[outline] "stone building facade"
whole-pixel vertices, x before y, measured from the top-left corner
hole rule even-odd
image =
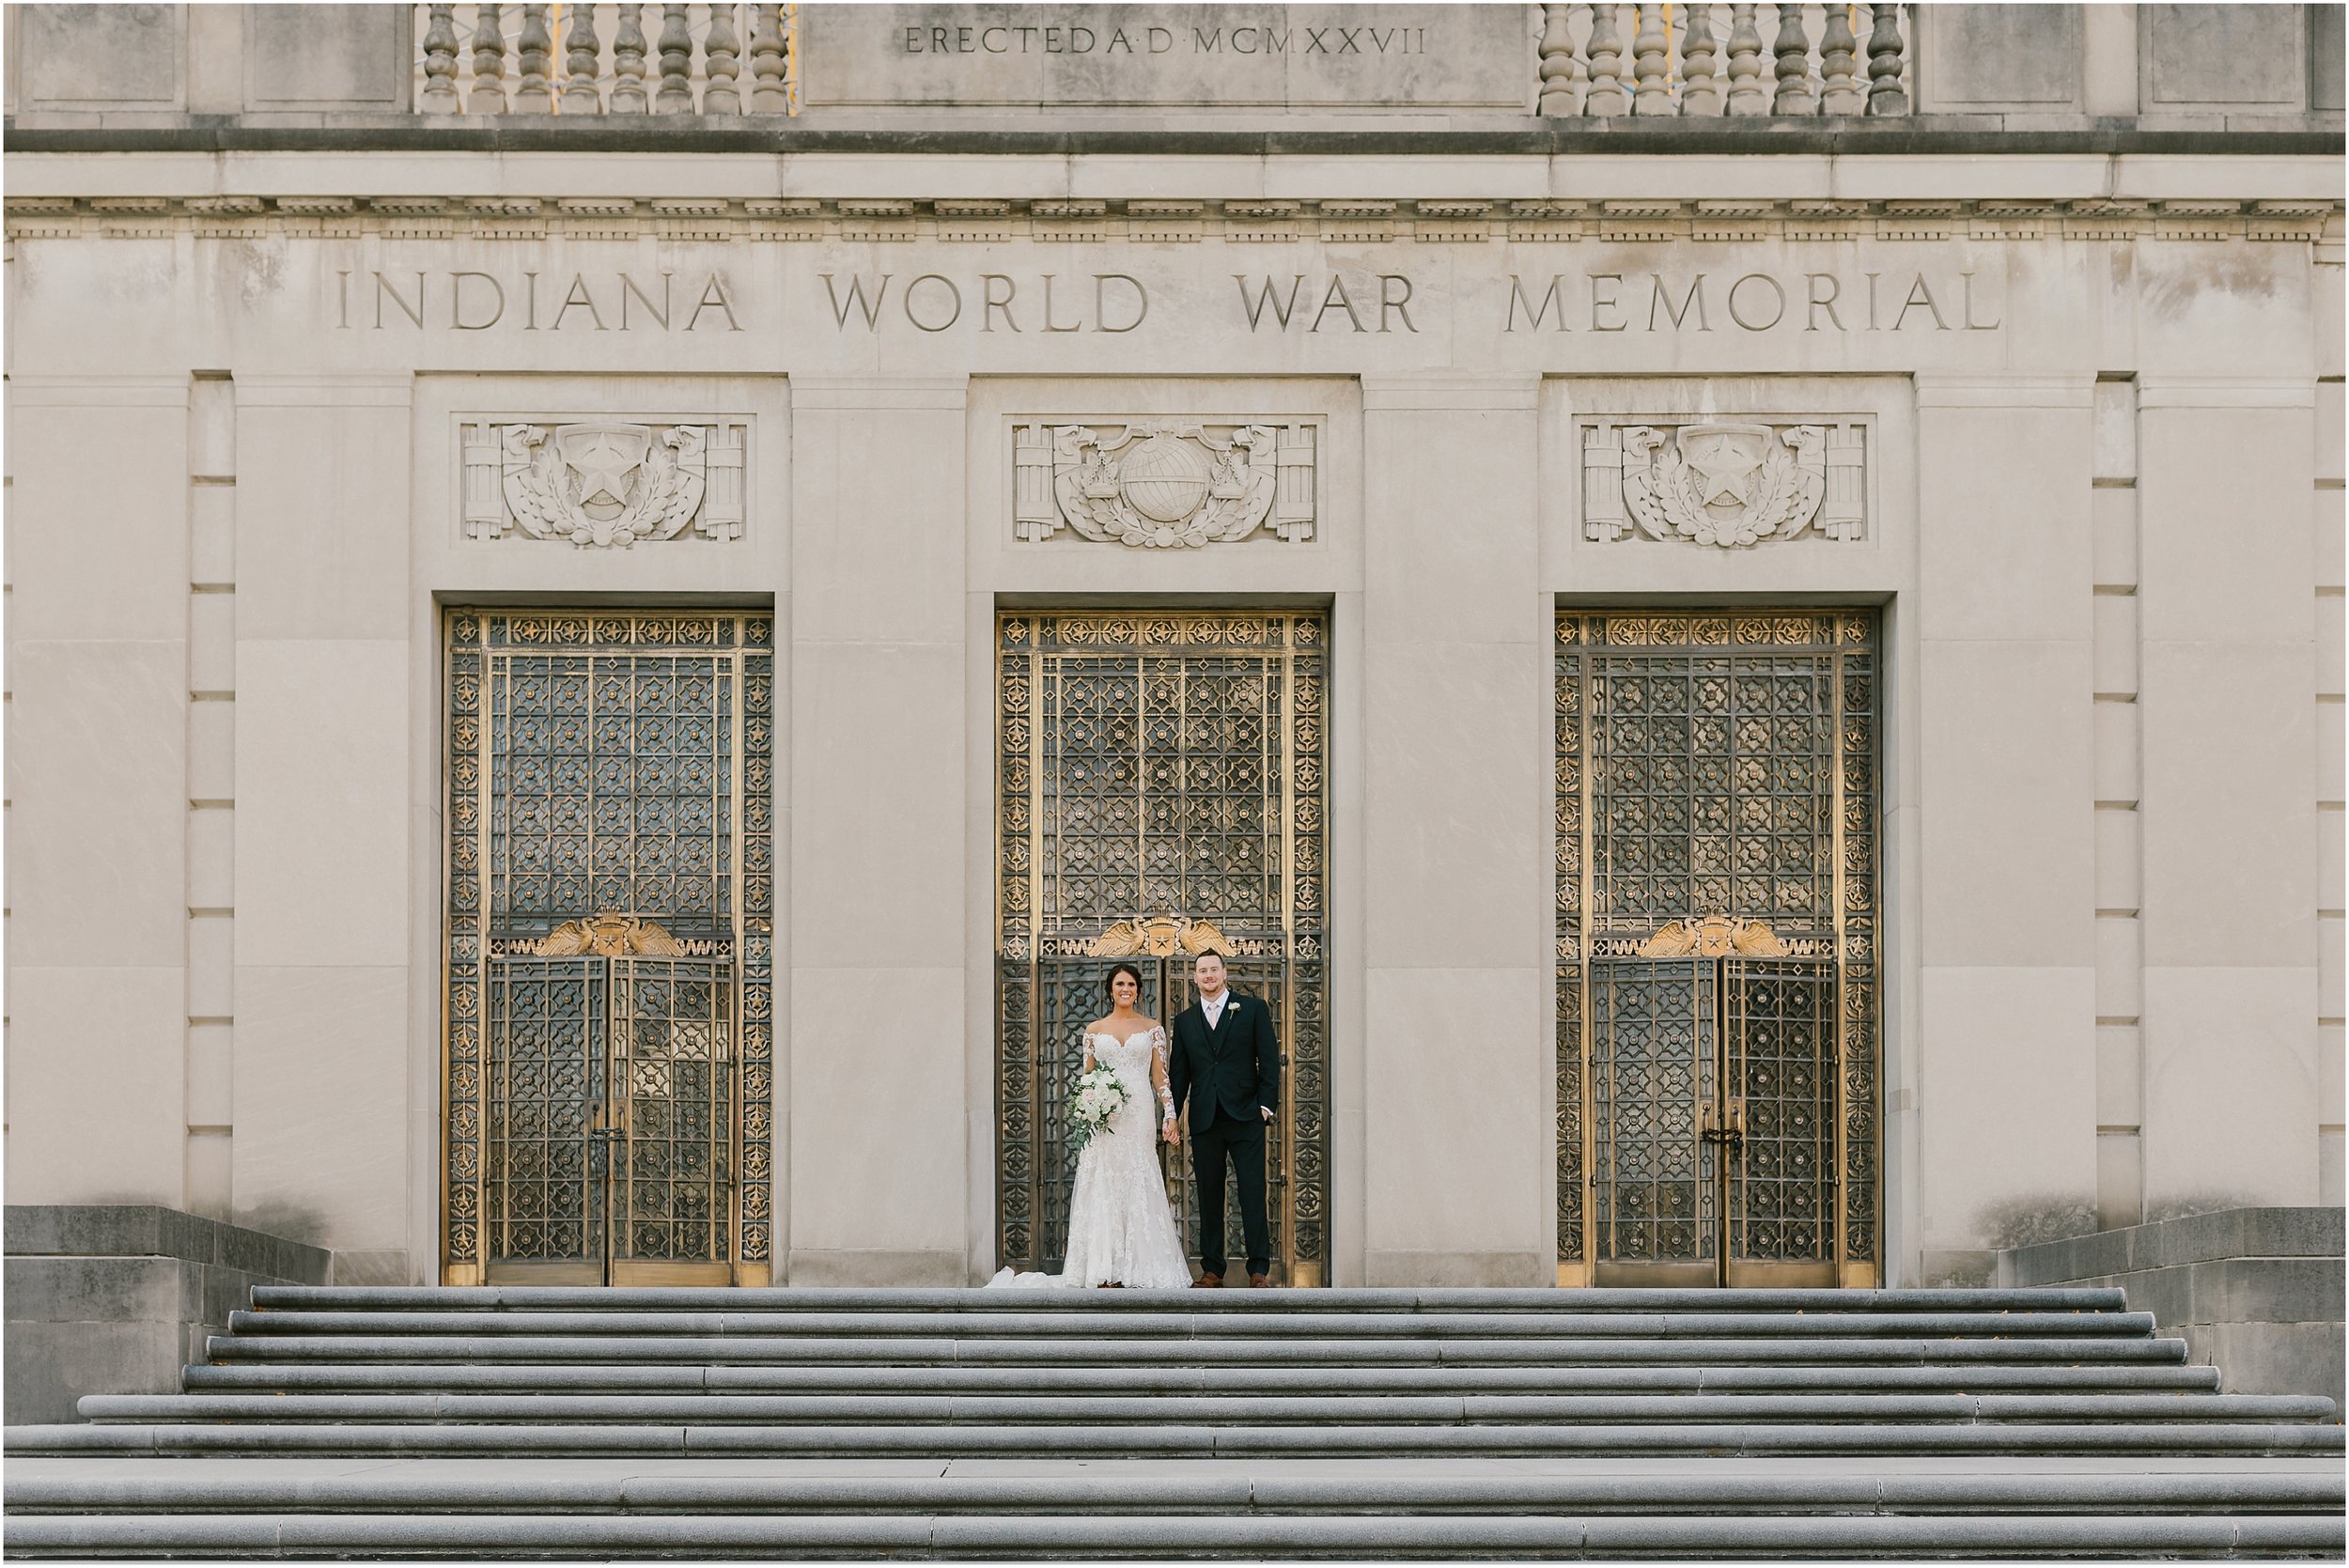
[[[331,1250],[336,1281],[959,1284],[1053,1260],[1068,1181],[1057,1099],[1109,963],[1141,958],[1154,1008],[1180,1004],[1190,954],[1213,946],[1279,1015],[1287,1062],[1271,1157],[1284,1283],[1984,1282],[1997,1250],[2217,1208],[2342,1201],[2342,213],[2340,8],[2279,6],[1789,7],[210,7],[8,8],[9,911],[7,1179],[11,1204],[165,1207]]]

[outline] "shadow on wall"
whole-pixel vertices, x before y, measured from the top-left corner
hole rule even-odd
[[[2011,1199],[1979,1210],[1974,1227],[1991,1249],[2004,1250],[2037,1245],[2090,1234],[2098,1230],[2096,1205],[2092,1196],[2046,1195]]]

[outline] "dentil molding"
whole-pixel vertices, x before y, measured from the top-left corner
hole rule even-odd
[[[191,229],[197,237],[255,238],[270,236],[507,239],[651,237],[705,241],[997,243],[1014,241],[1285,241],[1484,243],[1500,241],[1745,242],[1780,237],[1918,240],[1992,238],[2317,241],[2341,222],[2340,200],[1929,198],[1867,201],[1825,198],[1656,199],[1190,199],[794,198],[253,195],[45,197],[11,196],[5,205],[11,238],[153,238]]]

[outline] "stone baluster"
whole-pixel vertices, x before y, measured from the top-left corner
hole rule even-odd
[[[423,41],[425,78],[417,105],[421,114],[459,114],[461,106],[456,85],[457,66],[457,43],[453,23],[454,4],[433,3],[428,8],[428,23]]]
[[[1873,26],[1868,45],[1870,85],[1866,113],[1872,116],[1905,116],[1910,112],[1910,99],[1902,82],[1904,46],[1898,24],[1898,5],[1882,2],[1874,8]]]
[[[505,48],[501,5],[485,2],[477,7],[477,18],[473,39],[473,81],[466,112],[475,115],[503,114],[506,107],[504,84]]]
[[[781,5],[763,3],[753,5],[750,49],[753,84],[749,111],[754,114],[786,114],[789,110],[787,45],[782,27]]]
[[[710,5],[708,28],[704,46],[707,77],[701,111],[707,115],[740,115],[741,105],[739,87],[740,39],[736,28],[736,5],[727,0]]]
[[[688,24],[688,5],[669,4],[662,6],[663,23],[658,43],[660,61],[660,82],[653,104],[656,114],[692,114],[695,108],[691,82],[692,44]]]
[[[1540,96],[1537,113],[1545,116],[1569,116],[1581,115],[1588,85],[1584,66],[1574,50],[1569,24],[1571,6],[1566,4],[1543,5],[1544,28],[1540,43]]]
[[[1642,4],[1636,7],[1638,24],[1633,46],[1636,86],[1632,113],[1644,116],[1672,115],[1674,111],[1669,77],[1669,40],[1664,23],[1664,7],[1659,4]]]
[[[1693,116],[1719,116],[1722,112],[1718,44],[1713,26],[1714,6],[1692,3],[1687,7],[1681,114]]]
[[[1851,27],[1849,4],[1830,3],[1825,7],[1826,23],[1820,44],[1822,84],[1819,113],[1835,116],[1863,113],[1866,94],[1857,68],[1858,43]]]
[[[1815,114],[1817,106],[1810,83],[1809,43],[1803,23],[1800,4],[1778,4],[1779,29],[1775,43],[1777,88],[1772,112],[1779,116],[1808,116]]]
[[[548,17],[548,6],[541,4],[522,5],[522,23],[516,42],[520,78],[513,102],[515,113],[552,114],[554,101],[550,76],[553,46]]]
[[[572,7],[565,21],[564,36],[568,78],[561,96],[560,110],[567,115],[598,115],[602,108],[598,80],[600,69],[600,46],[595,31],[593,4],[583,2]]]
[[[1617,25],[1617,7],[1611,3],[1593,5],[1593,22],[1589,46],[1591,82],[1584,107],[1588,116],[1609,117],[1627,113],[1631,101],[1623,80],[1623,58]]]
[[[1734,116],[1764,116],[1769,113],[1769,94],[1763,85],[1763,44],[1755,21],[1755,4],[1737,4],[1733,6],[1733,28],[1728,46],[1730,85],[1727,96],[1727,113]]]
[[[623,4],[617,7],[618,23],[614,44],[614,79],[609,110],[613,115],[648,113],[649,102],[645,85],[646,43],[641,25],[642,4]]]

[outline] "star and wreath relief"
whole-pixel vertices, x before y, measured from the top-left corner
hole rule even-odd
[[[666,540],[691,535],[716,539],[739,538],[742,531],[745,428],[742,423],[650,425],[613,420],[569,423],[521,423],[467,426],[464,434],[467,529],[475,538],[494,538],[510,532],[533,538],[568,541],[578,547],[626,548],[643,540]]]
[[[1776,425],[1747,422],[1703,421],[1676,426],[1607,423],[1583,428],[1585,534],[1593,540],[1621,539],[1635,529],[1648,538],[1728,550],[1793,539],[1812,528],[1831,540],[1857,539],[1865,529],[1867,431],[1860,423]]]

